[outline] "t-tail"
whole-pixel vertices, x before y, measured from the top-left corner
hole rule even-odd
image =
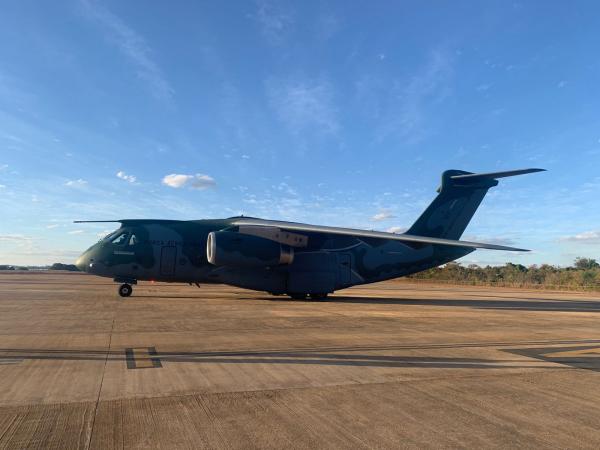
[[[438,189],[438,195],[406,233],[412,235],[449,239],[455,240],[459,239],[488,191],[492,187],[496,186],[499,178],[544,171],[545,169],[530,168],[518,170],[477,174],[459,170],[447,170],[443,172],[441,185]]]

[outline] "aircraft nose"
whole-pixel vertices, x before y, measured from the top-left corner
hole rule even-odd
[[[89,257],[87,256],[87,252],[86,252],[79,257],[75,263],[75,265],[80,271],[87,272],[88,267],[89,263]]]

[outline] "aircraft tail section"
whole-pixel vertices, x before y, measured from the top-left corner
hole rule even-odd
[[[460,238],[488,190],[498,184],[498,178],[543,171],[545,169],[522,169],[518,170],[479,174],[458,170],[447,170],[443,172],[441,185],[438,189],[438,195],[406,233],[406,234],[456,240]]]

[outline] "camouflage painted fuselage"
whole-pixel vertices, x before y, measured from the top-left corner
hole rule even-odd
[[[304,247],[294,249],[293,261],[289,264],[272,264],[261,267],[244,267],[232,265],[216,266],[208,262],[207,254],[207,241],[209,233],[224,230],[235,232],[240,230],[235,224],[236,218],[217,220],[178,221],[166,220],[127,220],[122,222],[122,227],[84,252],[77,262],[78,267],[92,274],[113,278],[117,281],[127,283],[143,280],[200,283],[223,283],[245,288],[276,293],[327,293],[354,285],[374,282],[403,276],[443,264],[461,257],[473,251],[469,248],[451,247],[359,237],[333,235],[322,233],[302,233],[307,239]],[[126,238],[115,244],[114,237],[124,233]],[[257,258],[257,254],[252,252],[239,257]],[[234,253],[245,251],[233,246],[228,251]]]
[[[457,170],[444,171],[437,196],[405,234],[398,234],[239,217],[217,220],[178,221],[168,220],[120,220],[121,228],[87,250],[77,262],[79,268],[93,274],[109,277],[124,283],[134,283],[138,280],[199,283],[222,283],[274,293],[302,294],[326,294],[346,287],[399,277],[432,268],[469,254],[476,248],[517,251],[524,250],[497,245],[460,241],[460,237],[489,189],[497,185],[500,178],[542,171],[542,169],[523,169],[511,171],[478,174]]]

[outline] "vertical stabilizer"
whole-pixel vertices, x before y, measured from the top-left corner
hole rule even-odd
[[[499,178],[542,171],[545,169],[523,169],[519,170],[478,174],[457,170],[448,170],[443,172],[441,185],[438,191],[438,195],[406,233],[414,235],[458,240],[459,239],[485,196],[489,188],[496,186]]]

